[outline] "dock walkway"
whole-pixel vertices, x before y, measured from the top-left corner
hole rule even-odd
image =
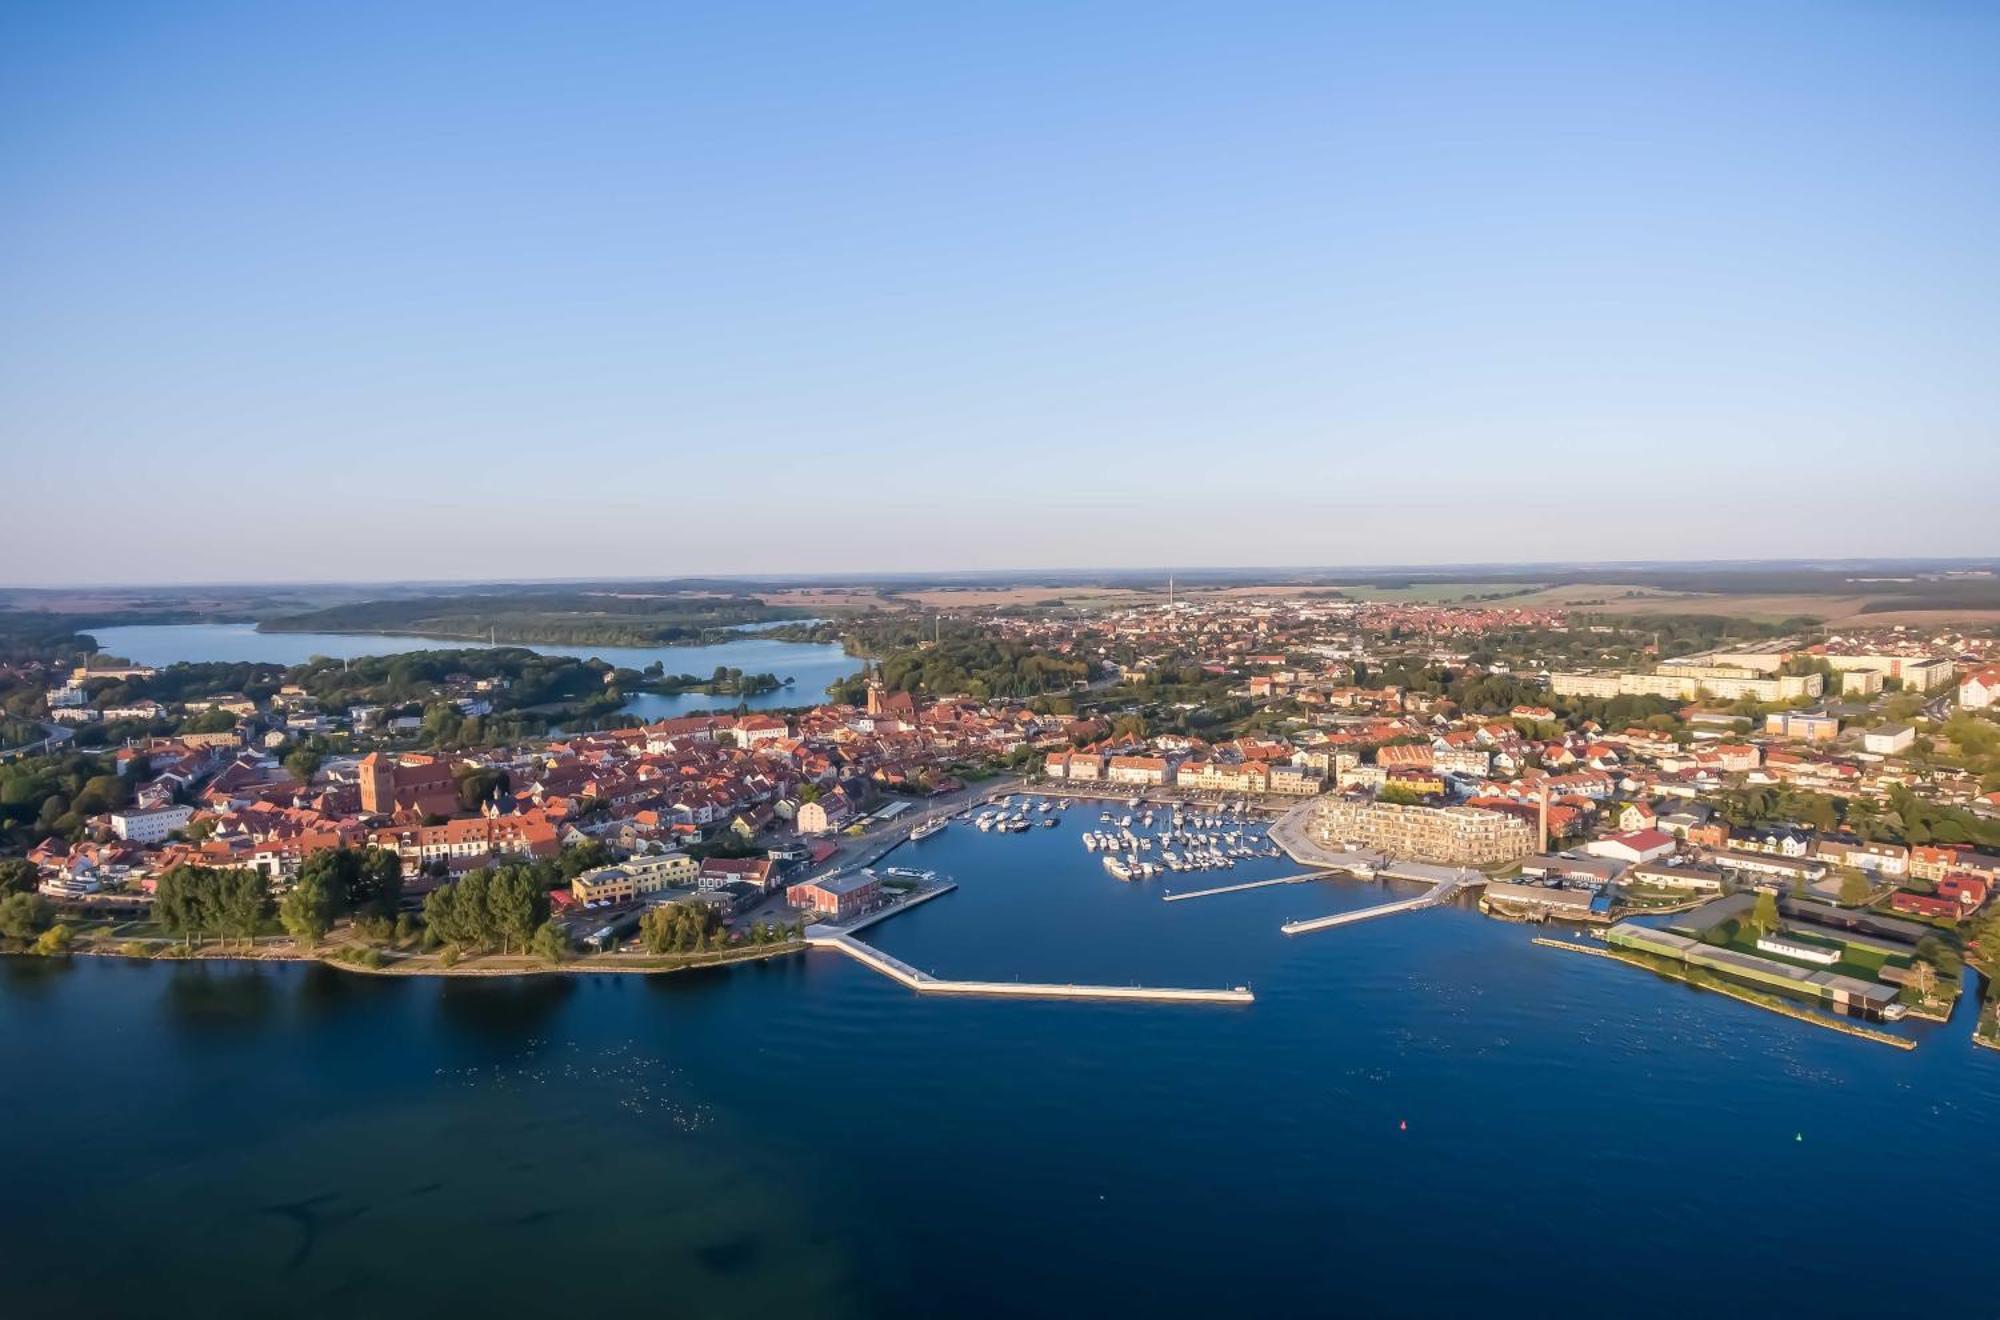
[[[1192,989],[1015,982],[949,980],[932,976],[843,932],[815,925],[805,932],[808,944],[841,952],[920,994],[1097,1001],[1132,1001],[1166,1003],[1212,1003],[1245,1004],[1255,1001],[1252,992],[1244,987],[1229,989]]]
[[[1466,885],[1484,879],[1475,875],[1470,880],[1462,875],[1436,883],[1432,889],[1417,897],[1334,914],[1323,917],[1285,923],[1280,930],[1287,935],[1307,933],[1403,912],[1435,906],[1447,901]]]
[[[1320,871],[1263,880],[1247,882],[1199,890],[1164,894],[1161,899],[1166,902],[1175,902],[1245,891],[1274,886],[1300,883],[1321,877]]]

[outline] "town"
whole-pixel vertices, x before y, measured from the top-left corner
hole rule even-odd
[[[921,619],[863,612],[837,625],[871,659],[816,703],[624,723],[603,696],[646,676],[512,649],[424,652],[354,664],[143,666],[50,642],[19,643],[0,674],[9,738],[0,813],[11,849],[0,931],[13,949],[150,956],[318,956],[386,972],[602,967],[656,970],[799,950],[807,937],[940,892],[942,877],[878,863],[897,843],[935,831],[1007,793],[1156,804],[1223,803],[1291,830],[1147,838],[1127,828],[1086,836],[1113,876],[1134,883],[1287,845],[1301,863],[1372,878],[1395,865],[1455,869],[1489,916],[1586,930],[1597,948],[1676,978],[1874,1021],[1950,1015],[1968,963],[1984,968],[2000,949],[1988,930],[2000,856],[2000,639],[1977,626],[1840,628],[1695,615],[1623,616],[1501,598],[1453,603],[1350,599],[1338,592],[1174,594],[1099,608],[958,608]]]

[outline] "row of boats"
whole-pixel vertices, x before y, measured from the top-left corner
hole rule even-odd
[[[1100,854],[1105,871],[1124,882],[1150,879],[1166,873],[1234,868],[1238,861],[1282,857],[1282,852],[1265,837],[1266,826],[1252,815],[1245,801],[1209,805],[1172,803],[1150,808],[1139,796],[1127,801],[1125,814],[1103,811],[1098,821],[1109,828],[1086,831],[1082,837],[1086,850]],[[1037,827],[1055,828],[1076,802],[1071,798],[1054,799],[1029,794],[1000,797],[970,819],[981,832],[1021,833]],[[910,838],[920,841],[948,827],[949,817],[933,817],[913,828]]]
[[[997,831],[1008,833],[1024,832],[1038,825],[1045,828],[1054,828],[1062,822],[1060,812],[1073,806],[1073,800],[1065,798],[1053,803],[1048,799],[1023,798],[1017,807],[1012,796],[999,798],[993,805],[995,809],[980,813],[973,822],[982,832]]]
[[[1136,801],[1131,805],[1137,813],[1115,817],[1108,811],[1100,814],[1100,823],[1114,828],[1086,832],[1082,840],[1087,851],[1103,853],[1102,864],[1113,877],[1128,881],[1149,879],[1168,871],[1181,872],[1234,868],[1238,861],[1280,857],[1283,853],[1264,836],[1265,826],[1252,819],[1244,802],[1191,810],[1179,803],[1155,812]]]

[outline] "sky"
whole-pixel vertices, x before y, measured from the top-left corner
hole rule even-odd
[[[2000,4],[1933,1],[1019,5],[0,2],[0,585],[1996,554],[2000,527]]]

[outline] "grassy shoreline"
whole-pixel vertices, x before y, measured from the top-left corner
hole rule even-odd
[[[446,967],[436,953],[385,953],[383,963],[373,966],[339,956],[342,951],[374,946],[332,945],[308,952],[292,946],[276,946],[262,950],[218,947],[183,950],[170,943],[159,944],[149,952],[139,954],[117,946],[79,945],[58,956],[102,957],[149,963],[236,962],[253,963],[317,963],[334,969],[370,975],[417,977],[497,977],[599,973],[659,975],[759,961],[805,951],[812,947],[802,941],[724,950],[685,957],[636,953],[582,954],[554,964],[527,954],[485,954]],[[19,957],[43,957],[24,949],[6,952]]]
[[[1853,1022],[1831,1018],[1717,979],[1696,979],[1666,964],[1626,951],[1595,947],[1538,935],[1532,943],[1623,963],[1649,971],[1663,978],[1724,996],[1808,1024],[1907,1050],[1916,1049],[1915,1041]]]

